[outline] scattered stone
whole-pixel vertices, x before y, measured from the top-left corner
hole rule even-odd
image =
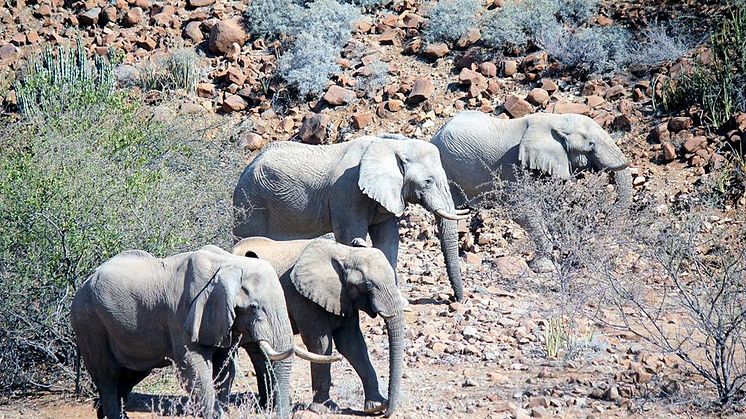
[[[506,98],[503,106],[508,114],[514,118],[519,118],[524,116],[532,112],[533,108],[530,103],[523,99],[513,94],[511,94]]]
[[[533,88],[528,94],[526,100],[532,104],[538,106],[543,107],[548,103],[549,99],[549,93],[545,90],[541,88]]]
[[[352,123],[353,127],[357,129],[361,129],[369,125],[373,121],[373,117],[371,113],[363,112],[358,112],[352,115]]]
[[[98,22],[99,16],[101,13],[101,8],[95,7],[81,13],[77,16],[78,20],[81,25],[93,26]]]
[[[395,28],[388,28],[379,36],[378,40],[381,45],[389,45],[394,44],[397,38],[398,34],[398,30]]]
[[[212,83],[198,83],[197,88],[197,93],[199,97],[210,98],[214,96],[215,92],[215,85]]]
[[[479,69],[482,75],[489,78],[494,77],[496,77],[497,73],[497,69],[496,65],[492,62],[483,62],[482,64],[481,62]]]
[[[507,60],[503,62],[503,75],[506,77],[511,77],[517,73],[517,62],[512,60]]]
[[[196,44],[200,43],[204,40],[204,36],[200,28],[201,22],[197,21],[190,21],[185,27],[183,33],[183,37],[190,40]]]
[[[586,104],[591,108],[596,108],[601,106],[607,102],[601,97],[597,95],[591,95],[586,97]]]
[[[233,94],[229,94],[224,100],[222,104],[222,109],[227,112],[233,112],[245,110],[248,105],[247,103],[241,96]]]
[[[494,267],[498,274],[504,278],[512,278],[525,275],[530,275],[532,272],[523,258],[516,256],[502,256],[494,259],[493,263]]]
[[[544,79],[542,82],[541,88],[547,91],[550,95],[554,93],[559,89],[557,84],[553,81],[549,79]]]
[[[413,104],[421,102],[430,98],[434,91],[434,86],[432,82],[428,77],[424,76],[422,77],[418,77],[415,81],[412,89],[407,99],[407,103]]]
[[[691,118],[687,117],[674,117],[669,120],[668,125],[668,130],[675,133],[684,130],[691,128],[693,122]]]
[[[456,42],[456,46],[460,48],[466,48],[474,44],[481,39],[481,31],[477,28],[471,28]]]
[[[157,46],[157,42],[153,39],[144,34],[136,41],[136,45],[142,48],[147,51],[151,51],[155,49]]]
[[[707,145],[707,141],[706,137],[702,136],[694,136],[685,141],[682,147],[688,153],[692,153]],[[669,124],[670,126],[670,121]]]
[[[392,99],[388,101],[387,100],[386,105],[387,109],[392,112],[397,112],[403,108],[404,106],[404,102],[398,99]]]
[[[16,46],[12,44],[5,44],[7,45],[0,46],[0,61],[8,60],[16,57],[18,50]]]
[[[469,87],[469,96],[473,98],[477,97],[483,92],[487,89],[488,85],[487,79],[481,74],[468,68],[463,68],[459,75],[459,80],[461,84],[467,84]]]
[[[251,151],[255,151],[259,150],[268,144],[269,142],[268,138],[257,133],[251,132],[241,139],[239,144],[246,150]]]
[[[606,99],[616,99],[626,95],[626,88],[622,85],[615,85],[608,89],[605,94]]]
[[[446,43],[436,43],[434,44],[429,44],[424,50],[424,54],[428,59],[435,60],[444,56],[449,53],[449,49]]]
[[[668,129],[668,122],[663,123],[659,124],[652,130],[651,135],[653,139],[657,141],[662,143],[667,141],[670,139],[671,135]]]
[[[301,127],[298,133],[301,141],[308,144],[322,144],[327,137],[327,131],[331,121],[328,115],[322,114],[310,114],[310,116],[306,116],[303,120]]]
[[[354,91],[341,87],[337,85],[331,85],[323,96],[322,99],[328,104],[332,106],[337,106],[350,103],[356,99],[356,95]]]
[[[233,51],[233,44],[235,43],[241,46],[246,41],[247,37],[242,27],[234,21],[230,20],[223,20],[214,25],[211,29],[208,41],[208,45],[211,52],[226,54]]]
[[[467,264],[474,265],[481,265],[482,261],[482,257],[480,255],[470,252],[466,252],[465,256],[465,260]]]
[[[662,146],[663,156],[664,160],[668,162],[673,161],[676,157],[676,150],[674,146],[670,143],[666,142],[662,144]]]
[[[188,3],[189,7],[196,8],[203,7],[211,5],[215,3],[215,0],[188,0]]]
[[[590,107],[586,104],[570,102],[561,101],[554,104],[553,109],[553,113],[564,114],[576,114],[589,115],[590,111]]]
[[[143,15],[143,9],[138,7],[131,8],[125,13],[124,18],[125,23],[131,26],[138,25],[142,21]]]

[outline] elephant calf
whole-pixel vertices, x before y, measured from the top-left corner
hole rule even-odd
[[[276,378],[274,392],[276,409],[282,418],[289,413],[289,378],[292,359],[287,359],[293,352],[293,335],[283,292],[274,269],[268,262],[238,257],[214,246],[206,246],[199,250],[160,259],[141,251],[125,251],[104,262],[79,288],[72,302],[71,320],[80,354],[99,392],[98,417],[121,418],[123,402],[134,386],[146,377],[152,369],[170,365],[170,359],[175,363],[190,394],[194,394],[204,416],[209,418],[220,417],[223,412],[222,405],[227,402],[235,372],[231,346],[255,343],[272,363]]]
[[[322,239],[308,240],[276,241],[261,237],[242,239],[232,250],[234,254],[265,259],[274,266],[284,290],[293,331],[300,334],[304,343],[312,352],[330,355],[333,341],[338,351],[348,360],[362,380],[365,396],[364,411],[371,414],[386,409],[385,417],[392,415],[398,404],[402,374],[403,334],[404,323],[400,297],[395,283],[394,272],[383,253],[379,249],[365,247],[363,239],[354,239],[353,247]],[[369,358],[367,347],[360,328],[358,309],[373,317],[380,315],[384,320],[388,331],[389,347],[389,375],[388,404],[379,392],[377,376]],[[330,399],[331,374],[329,365],[312,365],[313,410],[321,412],[337,406]],[[255,362],[259,383],[264,372],[261,362]]]
[[[438,148],[444,170],[451,183],[451,192],[456,205],[477,203],[482,193],[492,189],[495,175],[506,181],[514,180],[514,167],[522,167],[539,171],[561,179],[569,179],[575,170],[595,169],[613,172],[618,193],[619,206],[629,206],[632,195],[632,181],[627,160],[608,133],[590,117],[576,114],[535,114],[516,119],[504,120],[478,111],[464,111],[453,117],[433,136],[431,143]],[[551,245],[541,235],[542,227],[539,220],[517,220],[537,243],[537,256],[531,264],[534,269],[541,271],[552,269],[548,256],[551,252]]]

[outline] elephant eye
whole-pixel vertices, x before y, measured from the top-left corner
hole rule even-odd
[[[424,180],[424,186],[426,187],[430,187],[433,183],[434,182],[433,178],[429,177]]]
[[[366,281],[364,284],[365,287],[367,291],[371,291],[373,288],[373,283],[369,281]]]

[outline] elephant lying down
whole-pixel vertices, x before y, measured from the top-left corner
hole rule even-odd
[[[516,119],[504,120],[481,112],[466,111],[458,114],[448,121],[433,137],[431,141],[439,150],[443,167],[451,183],[451,191],[455,205],[478,204],[482,193],[487,192],[492,188],[495,175],[506,181],[514,180],[514,167],[521,167],[542,172],[561,179],[569,179],[574,171],[588,169],[613,172],[618,194],[618,205],[626,208],[632,201],[632,181],[627,159],[607,132],[590,117],[574,114],[535,114]],[[535,269],[544,270],[552,263],[546,258],[551,252],[551,245],[541,235],[542,228],[538,220],[515,220],[525,228],[537,243],[537,255],[532,264]]]
[[[284,241],[276,241],[261,237],[252,237],[239,241],[232,250],[233,254],[259,258],[269,261],[276,270],[283,288],[294,333],[299,333],[308,349],[316,353],[331,355],[333,342],[339,352],[349,361],[362,381],[365,395],[364,411],[370,413],[385,411],[385,417],[391,416],[398,405],[402,375],[403,335],[404,322],[400,297],[395,283],[393,270],[381,250],[366,247],[363,239],[355,239],[352,247],[324,239]],[[368,356],[368,350],[359,325],[359,309],[372,317],[380,315],[386,324],[389,342],[389,374],[388,405],[379,392],[377,376]],[[313,410],[321,412],[337,406],[328,398],[331,382],[330,365],[312,365]],[[259,383],[265,371],[261,369],[262,362],[255,362]]]
[[[232,346],[257,344],[275,370],[274,406],[281,417],[289,415],[289,381],[292,358],[288,359],[294,351],[292,330],[286,309],[285,299],[275,271],[268,262],[235,256],[215,246],[205,246],[199,250],[160,259],[141,251],[125,251],[104,262],[77,290],[71,309],[71,320],[80,354],[99,392],[98,417],[121,418],[123,403],[134,386],[146,377],[152,369],[169,365],[171,360],[175,363],[189,393],[196,396],[196,402],[204,416],[209,418],[220,417],[227,402],[235,372]]]

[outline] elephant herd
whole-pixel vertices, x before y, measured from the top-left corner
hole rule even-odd
[[[331,363],[342,359],[332,353],[334,347],[354,368],[364,387],[364,412],[392,415],[399,404],[403,371],[404,323],[403,300],[397,288],[398,226],[406,203],[418,204],[434,214],[447,272],[456,301],[464,298],[459,261],[456,221],[468,217],[468,209],[492,183],[494,175],[511,181],[514,166],[537,170],[562,179],[570,178],[576,170],[592,169],[613,171],[621,205],[631,201],[631,181],[626,159],[609,135],[590,118],[579,115],[538,114],[507,121],[478,112],[466,111],[454,116],[427,142],[391,135],[365,136],[339,144],[314,146],[291,142],[272,143],[253,159],[243,172],[234,191],[234,236],[239,240],[229,252],[211,245],[162,259],[138,250],[125,251],[104,262],[79,288],[72,303],[71,320],[80,354],[99,393],[97,417],[124,418],[123,405],[132,389],[154,369],[174,363],[184,385],[205,417],[223,417],[236,370],[234,361],[237,347],[246,349],[256,372],[260,406],[272,408],[281,417],[290,416],[290,372],[293,354],[311,362],[312,410],[323,413],[338,407],[330,398]],[[389,338],[389,382],[386,397],[382,396],[359,323],[359,312],[384,319]],[[550,262],[551,246],[539,240],[532,268],[545,269]],[[531,220],[516,220],[534,235],[538,224]],[[307,349],[294,345],[298,333]],[[318,237],[333,232],[335,241]],[[372,248],[365,243],[369,235]]]

